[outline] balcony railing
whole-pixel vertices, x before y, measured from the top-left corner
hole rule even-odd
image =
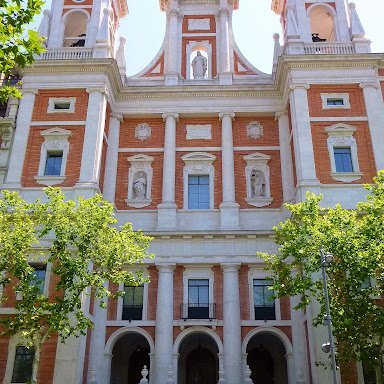
[[[181,304],[180,309],[180,318],[185,320],[190,319],[207,319],[211,320],[216,318],[216,303],[200,303],[196,304],[188,303],[184,303],[186,304]]]
[[[143,306],[141,305],[124,305],[123,308],[122,319],[125,320],[142,320]]]
[[[341,55],[346,54],[355,54],[355,46],[351,43],[328,43],[318,42],[311,44],[304,44],[303,51],[304,49],[304,54],[309,55],[314,55],[318,54],[325,55],[330,55],[337,54]]]
[[[269,306],[266,305],[260,306],[255,305],[254,309],[255,313],[255,320],[275,320],[276,318],[275,304],[272,304]]]
[[[56,49],[49,49],[41,54],[40,58],[43,60],[76,60],[89,59],[93,57],[93,50],[86,48],[60,48]]]

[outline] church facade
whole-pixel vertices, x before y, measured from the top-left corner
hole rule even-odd
[[[124,298],[109,301],[106,310],[86,301],[83,308],[96,325],[86,335],[63,344],[52,338],[43,349],[38,374],[40,384],[138,384],[147,377],[149,384],[332,384],[328,356],[320,348],[327,339],[326,327],[312,327],[312,319],[318,308],[314,302],[304,311],[294,310],[296,297],[270,300],[270,276],[256,252],[276,252],[273,227],[287,218],[283,203],[303,201],[308,190],[324,194],[324,204],[352,207],[366,195],[362,184],[370,183],[377,171],[384,168],[384,54],[373,54],[354,5],[344,0],[273,0],[271,7],[281,18],[283,36],[276,34],[272,74],[260,72],[242,55],[233,37],[232,16],[241,4],[238,0],[160,0],[160,9],[168,15],[164,43],[153,61],[141,73],[127,78],[124,48],[125,38],[117,38],[118,21],[128,13],[127,0],[54,0],[51,11],[45,11],[39,31],[46,39],[47,49],[32,66],[23,70],[22,99],[1,109],[0,188],[19,191],[26,200],[34,200],[48,184],[61,187],[68,199],[100,193],[115,206],[119,223],[129,222],[154,237],[150,250],[156,255],[141,266],[150,282],[138,287],[110,286],[125,291]],[[0,378],[4,384],[28,382],[28,370],[19,369],[29,356],[18,338],[0,339]],[[374,371],[369,364],[354,363],[338,374],[345,383],[364,384],[377,383]],[[48,268],[37,268],[49,295],[53,282]],[[17,298],[10,291],[0,313],[9,314]]]

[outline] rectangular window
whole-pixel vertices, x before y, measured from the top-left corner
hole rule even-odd
[[[344,99],[340,98],[341,99],[333,98],[327,98],[327,106],[344,106]]]
[[[60,176],[61,174],[61,169],[63,157],[63,153],[62,151],[58,151],[56,152],[48,152],[47,155],[44,173],[45,176]]]
[[[273,297],[274,293],[273,290],[268,289],[272,286],[272,281],[264,279],[254,279],[253,282],[254,309],[255,313],[255,320],[276,320],[275,301]]]
[[[188,209],[210,209],[210,194],[209,175],[204,175],[202,176],[188,176]]]
[[[46,275],[46,267],[42,265],[38,265],[40,266],[32,266],[34,269],[34,273],[33,271],[34,276],[34,280],[30,283],[37,286],[39,286],[40,290],[40,293],[43,294],[44,290],[45,279]]]
[[[353,172],[353,166],[352,159],[351,148],[347,147],[334,147],[334,156],[335,160],[336,172]]]
[[[30,381],[32,377],[33,362],[34,356],[34,349],[32,348],[29,349],[24,346],[18,346],[16,349],[15,359],[14,364],[12,378],[12,383],[25,383]]]
[[[123,309],[122,320],[142,320],[143,314],[144,285],[136,286],[129,286],[125,285],[124,289],[123,304]]]
[[[71,104],[68,100],[68,102],[54,102],[54,110],[70,110],[71,106]]]
[[[188,318],[193,319],[209,319],[209,279],[189,279],[188,282]]]

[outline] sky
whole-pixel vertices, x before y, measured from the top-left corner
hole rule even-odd
[[[240,0],[240,9],[234,12],[233,21],[233,29],[236,42],[244,55],[255,67],[264,72],[271,73],[273,53],[273,34],[277,32],[281,35],[280,17],[271,10],[271,0]],[[126,37],[126,59],[128,76],[136,74],[146,67],[158,52],[163,42],[165,31],[165,13],[160,11],[159,0],[128,0],[129,14],[120,22],[119,34]],[[384,0],[355,0],[356,8],[366,32],[366,37],[372,41],[372,52],[384,52],[384,26],[383,22],[384,10]],[[44,8],[50,8],[51,0],[47,0]],[[34,26],[38,25],[40,19],[36,19]]]

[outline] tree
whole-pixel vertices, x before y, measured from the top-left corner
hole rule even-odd
[[[369,192],[366,202],[359,203],[355,209],[347,210],[338,205],[327,210],[320,205],[322,197],[307,192],[306,201],[295,204],[289,204],[285,207],[291,212],[292,217],[274,228],[279,249],[278,254],[260,254],[266,260],[266,268],[272,272],[275,294],[280,297],[287,295],[300,297],[298,308],[304,308],[314,299],[320,303],[321,308],[313,323],[316,327],[323,323],[325,312],[322,281],[320,271],[321,265],[320,248],[333,254],[335,259],[327,270],[332,319],[339,363],[349,363],[356,360],[372,362],[375,366],[380,367],[383,356],[384,326],[384,312],[382,299],[384,291],[384,171],[380,171],[373,184],[365,187]],[[381,369],[377,370],[378,382],[382,382]]]
[[[27,30],[28,24],[32,22],[34,17],[39,14],[44,3],[44,0],[0,0],[0,72],[7,80],[15,68],[22,68],[34,62],[34,54],[40,54],[43,50],[42,39],[36,31]],[[12,83],[6,81],[0,89],[0,103],[4,102],[10,97],[21,98],[21,93]]]
[[[28,204],[15,192],[3,191],[0,201],[0,285],[4,292],[14,291],[20,298],[15,307],[15,314],[1,317],[0,322],[3,335],[21,335],[30,347],[35,348],[32,384],[37,382],[37,370],[42,346],[52,335],[58,335],[63,342],[70,336],[78,337],[93,325],[83,309],[84,296],[93,294],[100,299],[100,305],[105,307],[107,298],[115,298],[119,293],[112,293],[104,282],[125,283],[132,285],[141,284],[144,280],[140,273],[134,274],[126,269],[130,266],[139,263],[143,258],[151,256],[146,253],[151,239],[139,231],[133,231],[130,222],[119,228],[114,227],[117,221],[113,214],[113,205],[103,200],[100,195],[87,199],[79,198],[76,202],[71,200],[66,201],[58,188],[46,188],[47,202],[38,201]],[[37,282],[31,263],[51,264],[51,272],[58,281],[54,293],[47,297],[42,294],[41,287]],[[7,300],[4,296],[1,301]]]

